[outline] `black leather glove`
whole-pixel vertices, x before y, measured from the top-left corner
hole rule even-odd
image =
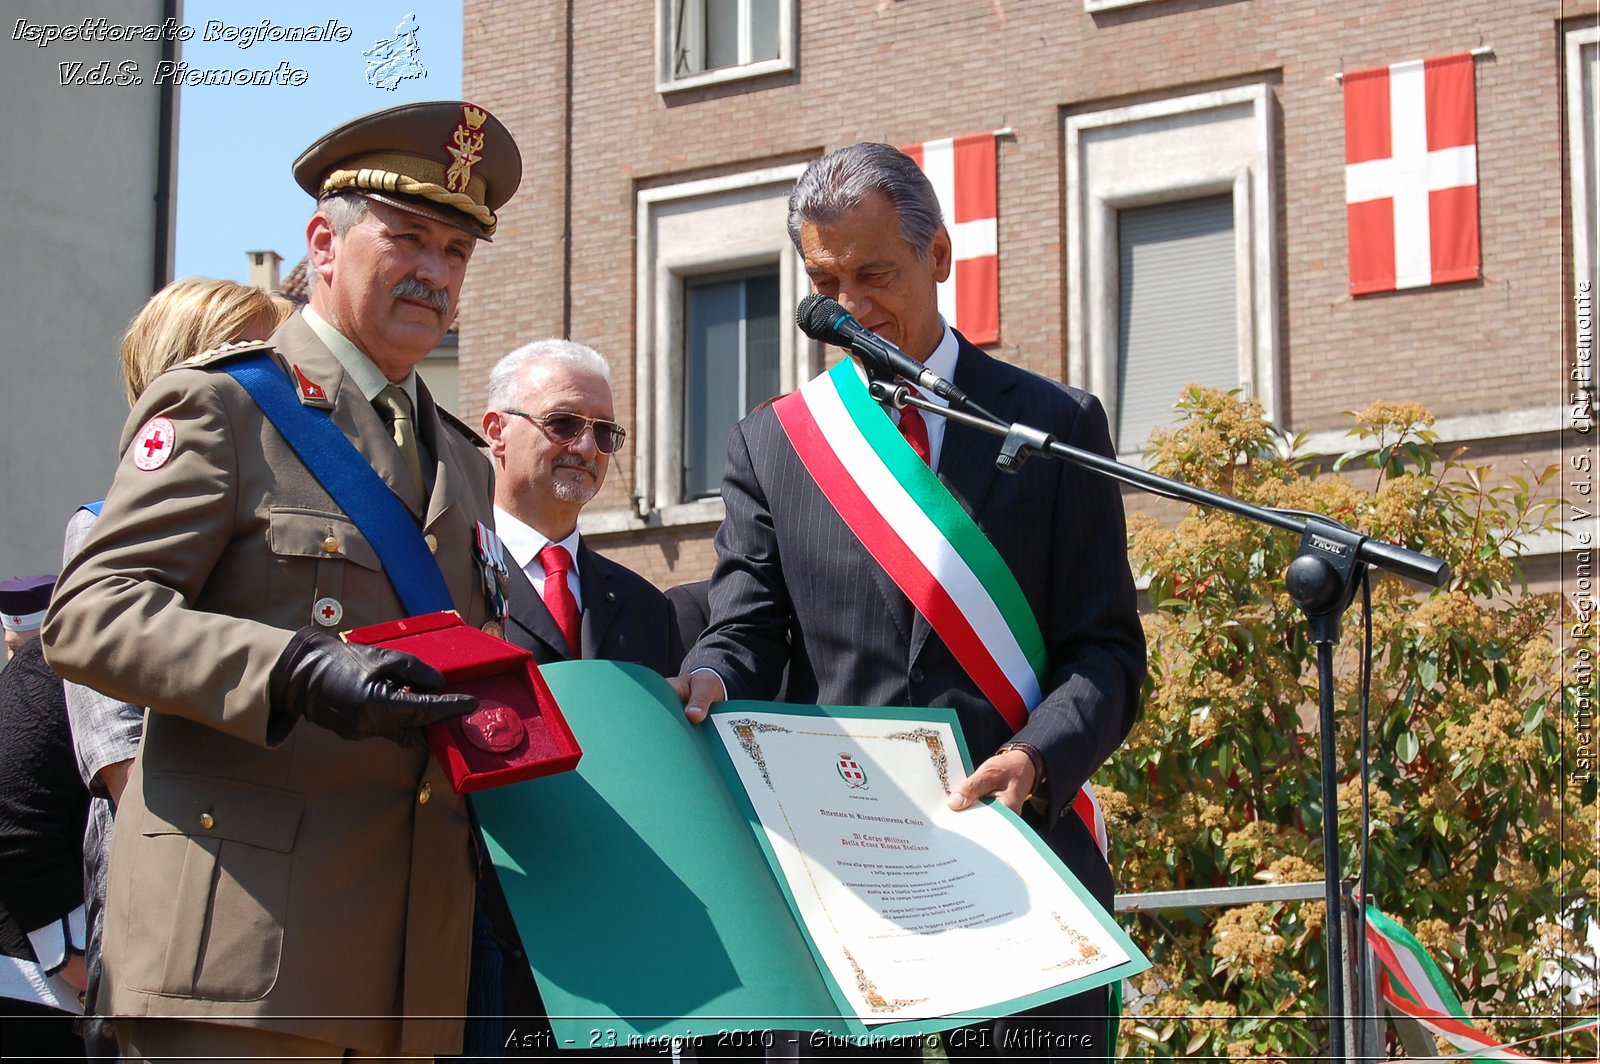
[[[411,688],[438,689],[444,680],[438,671],[412,655],[379,647],[349,643],[314,625],[298,630],[273,668],[269,686],[271,705],[267,741],[280,742],[301,717],[346,739],[386,738],[406,746],[420,744],[420,728],[434,721],[474,711],[478,705],[477,697],[464,694],[424,694]]]

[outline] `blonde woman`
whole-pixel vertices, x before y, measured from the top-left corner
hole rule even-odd
[[[293,309],[291,301],[255,287],[241,285],[231,281],[192,278],[173,282],[152,297],[133,319],[120,345],[126,393],[131,407],[150,380],[174,364],[226,342],[266,339]]]

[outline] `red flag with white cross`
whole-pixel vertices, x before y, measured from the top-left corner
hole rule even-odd
[[[997,234],[997,159],[994,133],[988,132],[956,138],[933,140],[900,148],[921,167],[935,189],[952,243],[953,261],[951,276],[938,287],[939,310],[947,322],[974,344],[983,345],[999,342],[999,304]]]
[[[1348,219],[1351,293],[1356,295],[1473,280],[1481,273],[1478,216],[1474,65],[1472,55],[1464,53],[1344,74],[1343,80],[1346,127],[1346,198]]]

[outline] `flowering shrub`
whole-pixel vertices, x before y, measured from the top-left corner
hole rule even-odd
[[[1489,1032],[1520,1039],[1558,1024],[1520,1019],[1561,1014],[1560,973],[1573,973],[1597,892],[1595,784],[1567,771],[1577,688],[1564,671],[1578,647],[1564,630],[1561,596],[1527,592],[1514,559],[1531,534],[1557,527],[1556,468],[1510,476],[1437,454],[1431,414],[1414,403],[1379,403],[1354,416],[1357,448],[1333,463],[1299,456],[1253,402],[1194,386],[1181,399],[1182,422],[1151,437],[1152,468],[1165,475],[1262,505],[1322,513],[1366,533],[1446,560],[1452,569],[1448,586],[1432,591],[1377,572],[1371,574],[1374,651],[1369,889],[1380,907],[1414,931]],[[1224,514],[1194,511],[1174,525],[1136,514],[1129,523],[1133,563],[1149,577],[1149,672],[1142,720],[1097,780],[1113,842],[1113,865],[1124,890],[1147,891],[1321,879],[1321,805],[1315,650],[1281,579],[1298,546],[1295,536]],[[1327,1051],[1322,901],[1164,912],[1128,921],[1155,966],[1130,985],[1119,1055],[1140,1058],[1292,1059]],[[1336,706],[1342,875],[1356,875],[1361,811],[1357,744],[1361,602],[1358,594],[1338,646]],[[1596,1055],[1591,1035],[1577,1052]]]

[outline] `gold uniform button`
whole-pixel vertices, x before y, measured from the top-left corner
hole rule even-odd
[[[209,813],[202,813],[199,818],[199,822],[202,829],[209,830],[213,828],[215,824],[213,816]]]
[[[431,784],[425,781],[421,786],[418,795],[418,800],[419,804],[427,804],[431,798]]]
[[[340,549],[340,545],[339,540],[335,537],[330,535],[323,541],[322,548],[325,553],[332,554],[338,553]]]
[[[436,537],[432,534],[427,534],[424,538],[427,547],[431,554],[436,554],[438,547],[438,543]]]

